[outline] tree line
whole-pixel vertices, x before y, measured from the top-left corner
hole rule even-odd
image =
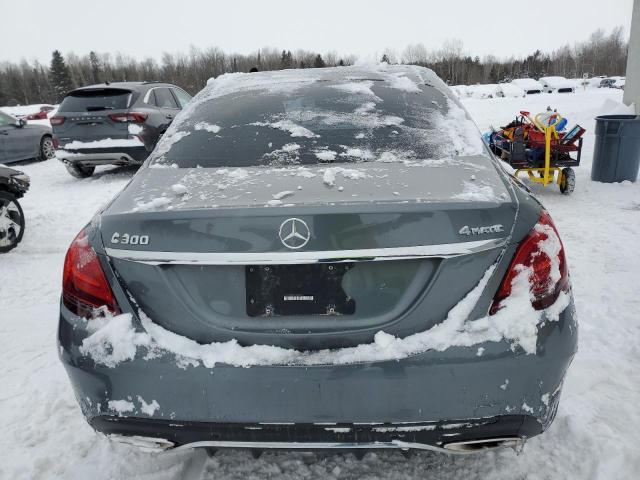
[[[358,60],[355,55],[339,56],[336,52],[321,53],[303,50],[280,50],[273,48],[264,48],[250,54],[229,54],[216,47],[201,49],[192,47],[188,53],[163,53],[159,61],[153,58],[137,59],[122,53],[115,54],[91,52],[81,56],[71,52],[64,55],[58,50],[53,51],[50,65],[44,65],[37,61],[0,62],[0,105],[12,105],[59,102],[69,90],[85,85],[105,82],[154,80],[176,84],[192,94],[200,90],[209,78],[230,72],[246,72],[252,69],[271,70],[294,68],[313,68],[354,64]],[[618,27],[607,33],[601,29],[592,33],[587,40],[573,45],[564,45],[549,53],[538,50],[523,58],[499,58],[489,55],[482,58],[466,54],[461,40],[448,40],[438,49],[429,49],[423,44],[408,45],[401,53],[390,50],[385,51],[380,60],[387,62],[420,65],[430,68],[449,84],[497,83],[524,77],[537,78],[548,75],[558,75],[570,78],[603,75],[624,75],[628,48],[622,27]]]

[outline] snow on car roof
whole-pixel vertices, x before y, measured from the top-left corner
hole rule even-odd
[[[498,91],[499,85],[497,84],[477,84],[475,85],[470,85],[468,86],[462,85],[451,87],[455,91],[461,96],[473,98],[492,98],[496,96]]]
[[[542,90],[542,85],[537,80],[529,78],[523,78],[519,79],[514,79],[511,83],[525,90],[530,90],[537,89]]]
[[[574,87],[575,83],[561,76],[550,76],[546,77],[540,77],[539,81],[548,85],[553,88]]]
[[[525,96],[524,90],[520,87],[514,84],[510,83],[503,83],[498,85],[497,89],[501,92],[504,97],[521,97]]]

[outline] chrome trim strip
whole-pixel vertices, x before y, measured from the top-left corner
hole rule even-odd
[[[306,251],[246,253],[167,252],[105,248],[106,255],[114,258],[153,265],[174,264],[223,265],[307,264],[312,263],[327,263],[369,261],[378,261],[425,258],[446,258],[471,254],[502,247],[507,243],[505,238],[435,245],[370,249],[318,251]]]
[[[466,455],[485,451],[489,449],[463,449],[459,450],[427,444],[408,442],[397,440],[386,442],[351,443],[331,442],[270,442],[248,441],[200,441],[182,445],[170,450],[175,451],[206,447],[215,448],[232,448],[266,450],[272,449],[293,450],[354,449],[395,449],[408,450],[413,449],[431,451],[453,455]],[[481,440],[468,443],[496,442],[505,441],[505,444],[496,446],[490,449],[505,448],[509,447],[515,448],[524,444],[524,440],[517,438],[512,437],[493,440]]]

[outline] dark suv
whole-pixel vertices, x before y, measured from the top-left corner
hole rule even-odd
[[[70,92],[61,103],[56,115],[50,119],[58,151],[57,156],[66,166],[70,174],[78,178],[92,176],[96,165],[112,164],[117,165],[138,165],[143,163],[175,116],[191,99],[190,95],[176,85],[154,82],[120,82],[87,86]]]

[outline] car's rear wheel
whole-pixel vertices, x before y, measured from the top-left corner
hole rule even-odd
[[[75,178],[88,178],[93,174],[95,170],[95,166],[84,166],[73,164],[66,164],[67,171]]]
[[[44,161],[53,158],[55,155],[55,149],[52,137],[48,136],[44,136],[41,140],[40,145],[39,156],[39,160]]]
[[[0,253],[5,253],[15,248],[22,239],[25,225],[24,216],[22,209],[15,196],[8,192],[0,191]]]

